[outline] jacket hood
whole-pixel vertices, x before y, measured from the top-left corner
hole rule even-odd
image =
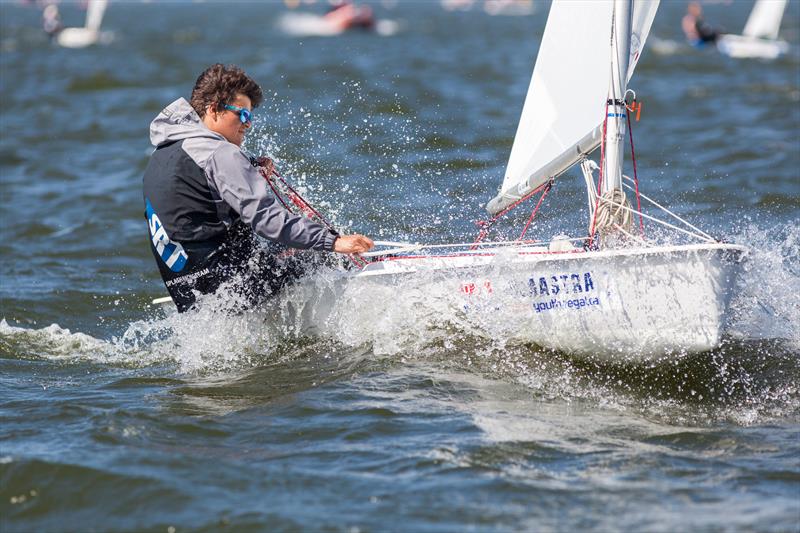
[[[226,140],[223,136],[208,129],[188,101],[183,98],[179,98],[163,109],[150,125],[150,139],[153,146],[157,147],[164,143],[193,138],[203,137],[218,140]]]

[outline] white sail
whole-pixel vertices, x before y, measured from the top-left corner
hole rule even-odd
[[[757,0],[745,26],[743,33],[744,36],[774,40],[777,39],[781,22],[784,12],[786,4],[786,0]]]
[[[610,76],[611,49],[610,42],[614,0],[554,0],[548,19],[500,193],[486,207],[492,213],[496,213],[523,196],[569,168],[599,145]],[[658,6],[658,0],[634,0],[632,17],[631,53],[627,75],[630,80],[640,56]]]
[[[99,31],[107,4],[107,0],[89,0],[87,7],[85,26],[86,29],[96,32]]]

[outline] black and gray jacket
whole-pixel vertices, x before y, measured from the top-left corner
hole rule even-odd
[[[331,251],[337,235],[320,224],[289,212],[277,201],[263,178],[242,150],[205,126],[196,112],[185,99],[180,98],[164,109],[150,124],[150,139],[155,148],[144,174],[144,191],[145,213],[149,227],[151,247],[167,287],[175,300],[174,288],[182,278],[191,286],[208,268],[207,260],[218,248],[232,248],[232,241],[253,233],[266,239],[294,248]]]

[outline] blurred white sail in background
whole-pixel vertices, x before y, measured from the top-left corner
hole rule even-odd
[[[747,58],[774,59],[786,53],[789,48],[788,42],[777,40],[787,0],[757,0],[746,23],[742,35],[736,35],[730,34],[721,36],[717,42],[718,50],[725,55],[736,58]]]
[[[107,5],[107,0],[90,0],[87,6],[85,28],[92,31],[97,32],[99,31]]]
[[[750,15],[743,31],[743,35],[749,37],[775,40],[778,36],[781,22],[786,6],[786,0],[757,0]]]
[[[59,32],[56,39],[59,45],[70,48],[83,48],[97,43],[103,40],[104,34],[99,31],[108,2],[107,0],[88,0],[85,24],[83,27],[68,27]]]

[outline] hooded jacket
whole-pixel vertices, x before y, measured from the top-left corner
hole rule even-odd
[[[333,251],[336,234],[319,224],[289,212],[276,200],[263,178],[242,150],[205,126],[196,112],[184,98],[180,98],[164,109],[150,125],[150,138],[155,150],[144,174],[144,196],[159,219],[170,241],[182,243],[220,239],[235,222],[241,220],[259,236],[295,248]]]
[[[244,152],[221,135],[208,129],[188,102],[181,97],[164,109],[150,124],[150,139],[155,148],[144,173],[143,186],[145,209],[151,240],[151,246],[163,278],[174,299],[176,295],[172,288],[177,283],[193,285],[204,270],[208,270],[208,258],[217,250],[231,247],[249,233],[294,248],[332,251],[337,234],[320,224],[289,212],[277,201],[264,179]]]

